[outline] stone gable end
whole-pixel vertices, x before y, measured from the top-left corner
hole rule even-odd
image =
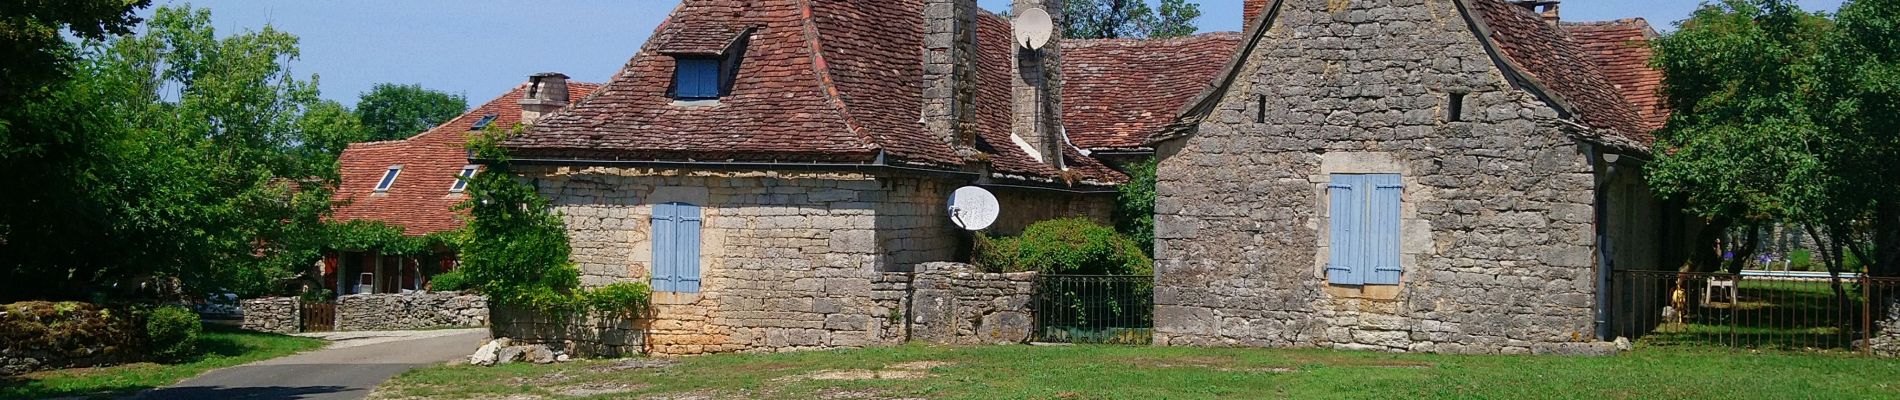
[[[1161,143],[1157,207],[1156,344],[1196,345],[1299,346],[1460,353],[1559,352],[1591,340],[1594,296],[1593,175],[1586,148],[1567,134],[1557,111],[1531,92],[1516,87],[1455,0],[1283,0],[1249,52],[1217,104],[1192,135]],[[1333,173],[1400,174],[1403,184],[1400,236],[1402,271],[1399,285],[1340,286],[1328,283],[1329,202],[1327,187]],[[1453,117],[1451,102],[1460,97],[1462,112]]]

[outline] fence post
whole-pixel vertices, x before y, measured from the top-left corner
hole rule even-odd
[[[1871,276],[1867,272],[1863,272],[1859,277],[1863,288],[1862,325],[1863,338],[1861,342],[1864,354],[1868,356],[1873,356],[1871,337],[1871,333],[1873,329],[1872,316],[1873,310],[1876,305],[1876,300],[1872,294],[1872,286],[1874,282]]]

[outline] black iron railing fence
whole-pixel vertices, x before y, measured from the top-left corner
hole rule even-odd
[[[1035,324],[1032,341],[1044,342],[1131,344],[1151,344],[1153,327],[1153,277],[1144,275],[1041,275],[1037,277],[1034,304]]]
[[[1617,271],[1611,289],[1611,325],[1614,335],[1632,338],[1645,345],[1666,346],[1716,346],[1770,350],[1871,352],[1869,342],[1896,321],[1886,321],[1891,300],[1900,295],[1900,278],[1875,278],[1851,275],[1776,273],[1695,273],[1648,271]]]

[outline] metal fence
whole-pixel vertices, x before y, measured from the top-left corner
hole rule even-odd
[[[1153,324],[1153,277],[1142,275],[1041,275],[1037,277],[1034,302],[1035,322],[1032,341],[1044,342],[1128,344],[1148,344],[1152,342]]]
[[[1644,271],[1616,271],[1611,294],[1611,325],[1615,335],[1632,338],[1647,346],[1714,346],[1770,350],[1826,351],[1871,351],[1868,343],[1881,329],[1892,299],[1900,295],[1900,279],[1863,277],[1850,274],[1838,277],[1821,274],[1745,274]]]

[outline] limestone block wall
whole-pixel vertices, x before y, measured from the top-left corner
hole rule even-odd
[[[1877,316],[1873,336],[1870,343],[1872,352],[1876,355],[1884,357],[1900,357],[1900,299],[1887,299],[1885,308],[1886,312],[1884,316]]]
[[[1019,234],[1030,225],[1036,222],[1069,217],[1081,217],[1112,226],[1112,216],[1116,194],[1112,192],[1086,195],[1056,193],[1005,188],[991,188],[992,193],[996,195],[1002,211],[997,220],[989,229],[990,234],[1005,235]]]
[[[294,297],[273,297],[244,300],[241,304],[243,315],[241,325],[243,329],[262,332],[279,333],[298,333],[301,329],[300,320],[299,299]]]
[[[478,327],[487,325],[489,318],[489,306],[484,296],[454,292],[418,292],[402,294],[363,294],[343,296],[338,299],[336,313],[336,329],[343,331],[394,330],[452,327]]]
[[[1583,147],[1560,130],[1556,111],[1508,82],[1450,0],[1416,0],[1395,2],[1287,1],[1215,110],[1193,136],[1163,144],[1158,172],[1157,233],[1156,344],[1168,345],[1292,346],[1458,353],[1574,352],[1593,348],[1594,294],[1593,168]],[[1327,187],[1331,173],[1398,173],[1403,179],[1401,222],[1402,278],[1398,286],[1333,286],[1326,279],[1329,216]],[[1448,116],[1454,97],[1462,97],[1462,115]]]
[[[907,271],[915,264],[954,257],[959,236],[947,222],[942,201],[958,183],[923,177],[896,177],[834,172],[731,171],[588,167],[539,167],[523,171],[552,202],[567,224],[574,260],[581,268],[585,286],[650,279],[652,252],[649,221],[653,204],[681,202],[702,206],[701,289],[698,293],[656,293],[651,324],[644,339],[649,353],[665,355],[858,347],[902,342],[901,306],[877,293],[885,273]]]
[[[518,307],[497,306],[491,309],[493,320],[490,326],[491,336],[497,338],[510,338],[514,343],[529,344],[544,344],[569,354],[581,357],[600,358],[628,357],[646,354],[646,333],[652,321],[630,318],[606,317],[579,315],[552,315]]]
[[[913,288],[910,331],[912,340],[941,344],[1004,344],[1025,343],[1030,339],[1034,322],[1032,304],[1036,272],[1008,273],[983,273],[969,264],[951,263],[930,263],[919,266],[911,284]]]

